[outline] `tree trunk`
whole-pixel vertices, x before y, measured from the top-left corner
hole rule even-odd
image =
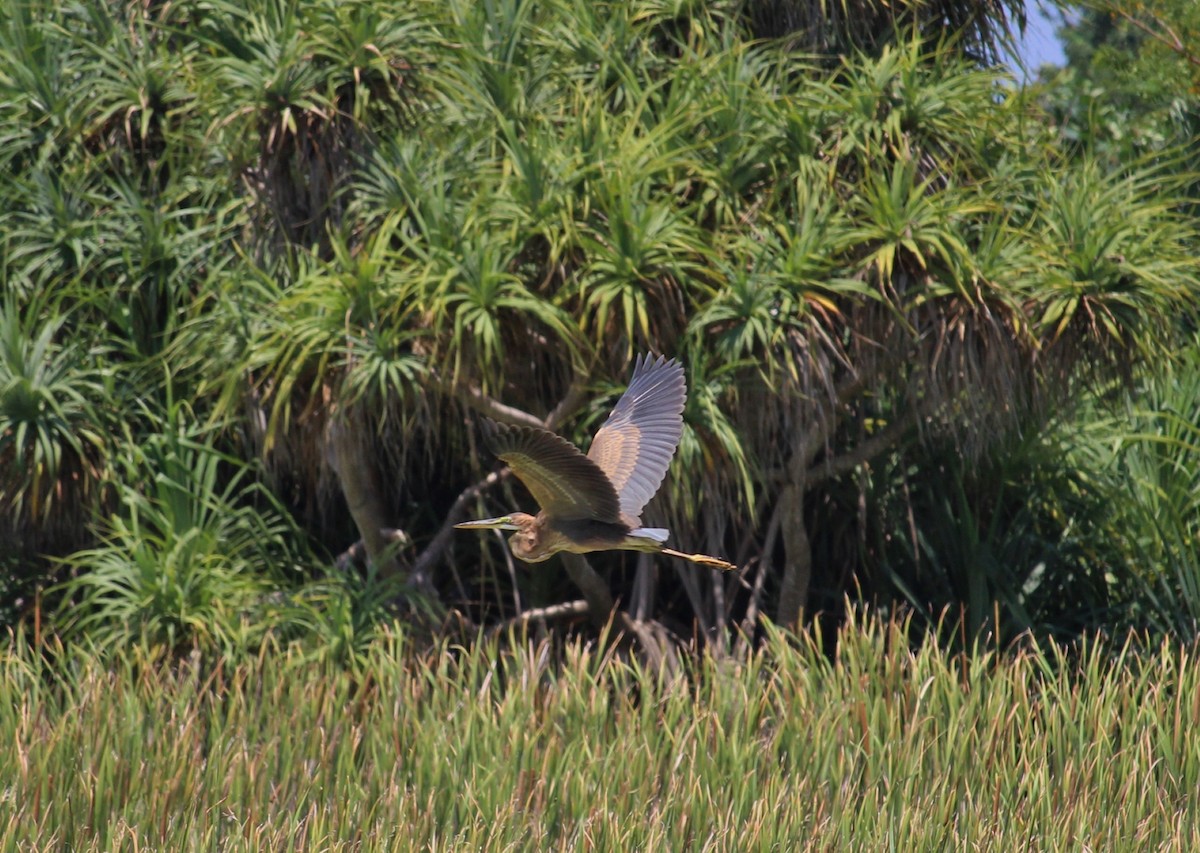
[[[589,607],[589,616],[594,625],[601,629],[606,627],[614,611],[615,603],[607,584],[581,555],[562,551],[561,556],[568,575],[584,595]]]
[[[797,628],[804,609],[807,605],[812,573],[812,548],[804,517],[804,501],[808,491],[827,479],[847,474],[901,441],[917,422],[919,411],[913,406],[885,427],[840,456],[828,458],[814,468],[814,463],[821,451],[829,446],[836,428],[837,412],[831,412],[826,420],[817,420],[807,432],[799,431],[794,434],[786,484],[781,491],[779,509],[780,531],[785,553],[785,565],[776,617],[780,624]],[[861,378],[850,383],[837,394],[840,400],[848,399],[866,384]]]
[[[781,529],[785,558],[785,565],[776,617],[778,623],[793,628],[798,627],[803,610],[806,606],[811,578],[812,558],[810,542],[805,525],[803,507],[804,483],[790,482],[783,490],[781,496]]]
[[[594,625],[603,632],[611,626],[617,630],[618,643],[628,644],[636,640],[636,647],[646,665],[655,670],[665,666],[673,670],[677,663],[670,640],[662,626],[655,622],[638,620],[622,610],[616,609],[616,603],[605,581],[581,555],[562,551],[561,556],[566,569],[573,582],[581,589],[588,604],[588,615]]]
[[[812,566],[812,552],[804,518],[804,499],[809,486],[808,475],[814,459],[825,441],[825,432],[819,428],[810,433],[799,433],[794,436],[792,454],[788,467],[788,481],[781,492],[781,535],[784,547],[785,565],[776,617],[777,622],[788,627],[797,628],[808,599]]]
[[[399,572],[399,564],[385,530],[391,526],[379,482],[375,461],[368,454],[369,441],[362,418],[349,409],[340,409],[330,418],[327,428],[327,439],[331,452],[331,460],[350,513],[365,547],[368,559],[380,577],[386,579],[395,577]]]

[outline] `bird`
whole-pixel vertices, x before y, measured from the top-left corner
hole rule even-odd
[[[737,567],[722,559],[701,554],[688,554],[666,547],[669,530],[641,526],[641,513],[662,483],[682,433],[682,414],[687,397],[683,365],[662,356],[639,355],[628,387],[592,441],[587,456],[567,440],[546,429],[532,426],[501,424],[485,417],[483,424],[485,444],[523,482],[541,509],[536,515],[516,511],[501,517],[461,522],[454,527],[467,530],[494,529],[515,531],[508,541],[513,555],[528,563],[543,562],[562,550],[578,554],[606,550],[628,550],[663,554],[729,572]]]

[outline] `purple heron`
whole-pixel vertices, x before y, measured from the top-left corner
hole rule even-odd
[[[674,360],[639,356],[628,388],[594,438],[586,456],[571,443],[549,431],[537,427],[504,425],[484,419],[485,442],[492,452],[507,463],[541,507],[536,516],[518,511],[501,517],[458,523],[460,529],[497,529],[517,531],[508,539],[512,553],[524,562],[542,562],[561,550],[577,553],[616,549],[660,553],[724,570],[737,568],[727,561],[700,554],[687,554],[665,547],[668,529],[641,527],[640,515],[660,486],[681,436],[686,390],[683,367]]]

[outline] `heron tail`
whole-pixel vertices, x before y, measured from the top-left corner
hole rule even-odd
[[[671,556],[690,561],[695,563],[724,571],[731,571],[737,568],[734,564],[719,558],[700,554],[688,554],[667,548],[662,548],[661,553]]]
[[[648,539],[658,543],[662,543],[666,542],[669,536],[669,530],[664,528],[642,528],[633,529],[628,535],[637,538]]]

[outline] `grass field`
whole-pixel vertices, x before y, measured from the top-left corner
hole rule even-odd
[[[1200,674],[1195,651],[1166,646],[1137,650],[1098,644],[959,656],[927,646],[911,651],[902,625],[866,620],[843,628],[833,663],[811,642],[774,634],[752,658],[738,662],[703,659],[684,677],[665,678],[582,645],[490,644],[417,653],[394,637],[374,646],[356,673],[292,653],[274,653],[236,665],[163,664],[132,655],[118,663],[67,651],[51,670],[20,636],[0,652],[0,850],[308,850],[507,849],[685,850],[1200,849]]]

